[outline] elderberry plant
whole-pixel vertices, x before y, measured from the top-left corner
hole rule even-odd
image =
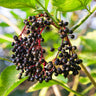
[[[52,79],[52,75],[58,76],[58,74],[63,74],[65,78],[69,75],[70,71],[74,76],[78,74],[80,69],[82,68],[78,65],[83,62],[82,61],[81,59],[78,59],[78,57],[76,53],[74,52],[77,48],[76,46],[72,46],[68,37],[69,35],[72,39],[74,38],[73,31],[68,29],[67,24],[68,26],[68,22],[60,21],[58,25],[60,26],[58,33],[60,36],[60,37],[62,40],[60,47],[58,48],[58,52],[55,58],[51,61],[47,62],[44,57],[45,49],[42,48],[41,43],[42,42],[44,42],[44,38],[42,38],[42,32],[43,32],[45,28],[49,29],[51,25],[56,26],[55,24],[47,13],[43,13],[45,14],[40,14],[36,16],[29,16],[28,19],[24,20],[24,24],[25,24],[24,28],[19,36],[13,35],[14,42],[12,42],[12,46],[14,46],[14,49],[13,47],[12,52],[14,52],[14,54],[12,54],[13,64],[14,62],[17,67],[16,68],[17,70],[21,70],[20,74],[19,74],[18,78],[21,79],[23,73],[26,75],[24,76],[28,76],[28,81],[34,81],[35,79],[39,81],[41,84],[44,79],[47,82]],[[56,49],[54,48],[50,48],[50,51],[52,52]]]
[[[90,25],[89,22],[87,28],[84,27],[76,32],[76,29],[80,26],[92,15],[92,21],[96,14],[92,14],[96,11],[96,5],[92,8],[91,9],[90,2],[92,1],[96,2],[96,0],[0,0],[0,13],[0,31],[1,31],[1,27],[4,31],[5,32],[0,32],[0,51],[1,54],[1,47],[5,50],[5,48],[9,51],[5,51],[7,52],[11,54],[6,54],[7,58],[0,57],[0,60],[9,61],[12,65],[13,63],[16,65],[13,65],[9,66],[2,71],[0,75],[0,96],[9,96],[12,91],[13,90],[22,83],[22,84],[26,89],[25,85],[28,79],[28,83],[32,84],[36,81],[39,81],[35,83],[35,84],[28,88],[27,92],[30,92],[42,89],[40,92],[39,96],[42,96],[46,94],[47,90],[50,93],[48,89],[49,87],[53,88],[55,94],[59,93],[59,95],[57,96],[61,96],[61,95],[58,88],[55,89],[54,87],[58,87],[57,85],[63,86],[64,90],[65,90],[69,91],[67,92],[63,92],[63,96],[75,96],[73,95],[80,96],[89,96],[94,94],[96,90],[95,91],[96,86],[95,77],[96,79],[96,71],[92,70],[96,67],[95,62],[96,64],[96,55],[95,57],[96,49],[96,43],[95,45],[96,37],[96,31],[92,32],[86,31],[92,28],[89,28]],[[9,13],[16,19],[17,23],[17,25],[14,24],[10,19],[11,18],[7,18],[7,13],[4,8],[2,12],[3,7],[9,8],[11,9]],[[6,27],[10,29],[8,26],[11,26],[18,35],[8,34],[7,35],[5,31]],[[23,11],[26,13],[26,17],[20,16],[17,14],[18,12],[12,9],[16,9],[18,8],[19,9],[19,13]],[[81,16],[82,12],[87,15],[83,18],[81,18]],[[79,33],[77,34],[78,38],[76,39],[73,32]],[[60,39],[54,35],[53,35],[56,31]],[[81,10],[84,9],[83,11],[75,12],[73,12],[77,10]],[[24,19],[24,18],[28,18],[23,23],[22,19]],[[67,14],[67,12],[71,12],[73,14],[71,15]],[[68,22],[64,22],[66,21],[62,19],[67,19],[70,21]],[[70,43],[71,39],[75,39],[73,40],[72,41],[73,45]],[[51,46],[49,50],[48,48],[50,47],[45,47],[49,45],[50,44]],[[24,27],[22,31],[18,28],[22,28],[24,25]],[[11,45],[9,49],[10,42],[12,42],[12,47]],[[77,51],[77,46],[80,50],[80,52]],[[58,46],[57,42],[55,41],[58,41],[60,45]],[[52,45],[53,41],[57,43]],[[2,65],[4,65],[2,61],[0,61],[0,64],[2,63]],[[2,68],[1,64],[0,66],[0,72]],[[78,20],[76,19],[81,19],[79,22],[77,22]],[[53,57],[49,58],[49,54]],[[5,10],[4,14],[1,13]],[[86,70],[88,69],[87,66],[91,70]],[[52,6],[52,8],[51,9],[50,2]],[[10,49],[12,49],[12,52],[10,52]],[[92,26],[93,24],[95,22],[92,22]],[[46,41],[48,41],[47,44],[46,43],[45,45]],[[69,25],[68,27],[68,23],[70,23]],[[46,36],[42,35],[46,34]],[[95,88],[93,88],[93,84],[94,86]],[[8,32],[9,34],[9,29]],[[1,43],[3,42],[4,44]],[[7,45],[8,42],[8,47]],[[79,59],[78,57],[79,54]],[[87,85],[82,85],[85,84]],[[65,94],[67,93],[68,95]]]

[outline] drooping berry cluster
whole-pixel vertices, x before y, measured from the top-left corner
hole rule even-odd
[[[73,75],[77,75],[79,70],[81,69],[79,65],[78,64],[82,63],[82,60],[78,59],[77,54],[73,51],[76,50],[76,46],[71,46],[70,42],[67,35],[71,36],[71,38],[74,38],[74,35],[72,35],[73,32],[74,31],[70,30],[66,27],[68,24],[68,22],[62,22],[64,21],[59,22],[60,29],[59,32],[60,36],[62,40],[62,42],[59,48],[58,47],[58,52],[56,56],[56,58],[54,58],[54,60],[47,62],[46,61],[44,58],[45,49],[42,48],[41,43],[42,42],[44,42],[44,39],[41,34],[45,28],[49,29],[50,25],[54,25],[56,28],[56,26],[52,20],[48,15],[46,12],[45,14],[41,14],[37,16],[29,16],[28,19],[24,20],[25,27],[24,28],[19,36],[14,35],[16,36],[12,37],[14,38],[14,42],[11,45],[15,47],[12,49],[12,52],[14,52],[14,54],[12,54],[13,64],[14,62],[17,67],[16,68],[17,70],[21,70],[21,73],[20,73],[18,78],[21,79],[23,73],[25,73],[25,76],[28,76],[28,80],[30,81],[34,81],[35,79],[39,81],[40,83],[44,80],[47,82],[52,79],[52,74],[54,73],[56,77],[59,74],[63,74],[65,78],[66,77],[67,77],[70,71],[74,72],[73,73]],[[54,48],[51,48],[50,51],[54,51]],[[70,33],[71,35],[69,35]]]

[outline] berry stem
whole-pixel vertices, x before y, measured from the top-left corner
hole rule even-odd
[[[74,80],[74,84],[73,85],[72,90],[76,91],[78,87],[79,81],[79,75],[75,76]],[[74,96],[74,93],[73,92],[69,92],[71,93],[67,96]]]
[[[85,66],[81,63],[82,64],[80,64],[82,68],[86,74],[87,75],[94,86],[96,89],[96,82],[95,81],[87,70]]]
[[[26,27],[26,25],[25,25],[22,31],[19,36],[20,37],[23,33]]]
[[[72,45],[67,35],[65,38],[65,40],[69,42],[69,46],[71,46]]]
[[[40,34],[41,34],[46,26],[45,26],[41,29]]]

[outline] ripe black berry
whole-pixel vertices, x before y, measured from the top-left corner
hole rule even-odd
[[[50,51],[52,52],[56,49],[53,48],[51,48]]]
[[[69,30],[69,34],[72,34],[73,32],[73,30]]]
[[[15,44],[13,41],[11,45],[14,46]]]
[[[76,37],[73,35],[70,36],[72,40],[73,39]]]
[[[59,57],[63,57],[63,54],[61,53],[60,52]]]
[[[68,22],[64,22],[64,26],[67,26],[68,24]]]
[[[25,76],[28,76],[28,81],[35,81],[35,79],[41,83],[42,83],[44,79],[47,82],[52,79],[52,75],[58,76],[58,74],[63,74],[65,78],[68,76],[70,71],[74,72],[73,73],[73,75],[77,75],[80,69],[82,68],[78,65],[83,62],[81,61],[83,60],[76,58],[78,57],[76,53],[73,52],[77,49],[76,46],[71,46],[68,36],[71,36],[72,38],[75,37],[71,34],[74,32],[67,27],[66,27],[68,24],[68,22],[60,21],[59,24],[60,28],[59,30],[59,34],[61,38],[62,42],[59,48],[50,48],[51,53],[52,52],[56,49],[58,50],[56,57],[51,61],[47,62],[44,57],[47,53],[44,48],[40,45],[42,45],[41,42],[44,42],[44,38],[42,38],[42,32],[44,32],[44,29],[49,30],[51,26],[49,25],[52,25],[56,27],[55,23],[52,20],[48,15],[47,13],[46,13],[35,16],[29,16],[28,19],[24,20],[25,27],[24,28],[19,36],[13,35],[14,42],[12,42],[13,49],[12,50],[13,53],[11,57],[13,62],[16,66],[17,71],[18,70],[21,70],[21,72],[18,77],[20,79],[22,78],[22,74],[25,73]],[[21,35],[24,34],[24,37]],[[46,53],[44,56],[45,51]]]
[[[29,16],[28,19],[31,20],[32,20],[32,16]]]
[[[30,30],[27,30],[27,34],[31,33],[30,32]]]
[[[16,41],[18,41],[18,37],[15,35],[14,34],[13,39]]]

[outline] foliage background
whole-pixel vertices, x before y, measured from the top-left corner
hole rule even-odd
[[[69,92],[65,90],[63,85],[50,87],[51,86],[55,84],[59,84],[57,82],[53,81],[50,82],[46,85],[43,81],[43,84],[41,85],[37,83],[37,85],[33,85],[37,82],[34,83],[26,81],[26,78],[24,78],[20,81],[17,80],[17,76],[18,72],[15,70],[15,66],[10,62],[11,58],[10,58],[12,53],[11,50],[11,43],[13,35],[19,33],[16,31],[16,27],[9,26],[7,22],[6,23],[7,19],[10,21],[7,21],[12,23],[10,24],[16,26],[18,30],[22,30],[23,26],[24,26],[23,21],[26,18],[28,18],[28,16],[32,16],[44,11],[40,5],[35,6],[35,2],[31,2],[31,0],[28,3],[26,0],[21,0],[21,3],[19,0],[15,0],[14,3],[8,5],[6,4],[7,0],[2,1],[2,0],[0,2],[0,50],[0,74],[1,72],[0,81],[0,92],[1,96],[7,96],[7,94],[9,94],[8,96],[52,96],[56,95],[55,91],[58,86],[58,92],[60,92],[60,94],[58,95],[64,96],[68,96]],[[89,72],[90,72],[92,76],[96,81],[96,14],[94,11],[93,15],[90,16],[74,33],[76,37],[73,41],[71,39],[72,45],[76,45],[78,48],[78,53],[80,58],[83,59],[84,64]],[[82,4],[78,3],[78,0],[76,0],[76,2],[71,2],[73,1],[71,0],[51,0],[51,2],[48,1],[50,0],[44,0],[47,1],[41,0],[40,1],[45,7],[51,13],[55,19],[59,18],[60,20],[60,13],[61,15],[61,19],[69,22],[69,28],[71,28],[82,18],[87,14],[88,14],[88,6],[90,5],[91,9],[92,9],[95,4],[96,4],[96,0],[82,0],[80,1],[85,3]],[[80,76],[75,77],[71,76],[70,76],[66,79],[61,76],[57,77],[58,78],[54,77],[54,80],[56,80],[62,82],[66,85],[67,84],[71,89],[73,85],[74,87],[74,81],[75,83],[77,92],[84,94],[86,96],[96,96],[96,91],[92,84],[88,78],[83,71],[80,71]],[[48,60],[49,60],[55,56],[53,55],[57,52],[51,53],[48,49],[53,46],[53,47],[57,48],[60,44],[60,39],[56,29],[52,27],[53,28],[49,32],[45,30],[46,31],[42,34],[45,39],[45,44],[44,42],[43,46],[48,52],[46,58]],[[76,6],[71,6],[75,3],[78,5]],[[13,92],[12,90],[17,86],[18,86]],[[8,59],[8,60],[3,59],[3,57]],[[5,19],[1,17],[4,15]],[[26,91],[30,92],[32,93],[26,93]],[[90,1],[92,2],[89,5],[89,2],[89,1]],[[13,5],[17,3],[17,6]],[[26,1],[26,6],[24,2]],[[87,3],[88,5],[87,8],[86,7]],[[45,95],[46,93],[47,91],[47,95]],[[43,88],[42,90],[39,89]],[[7,6],[7,8],[3,8],[6,7]]]

